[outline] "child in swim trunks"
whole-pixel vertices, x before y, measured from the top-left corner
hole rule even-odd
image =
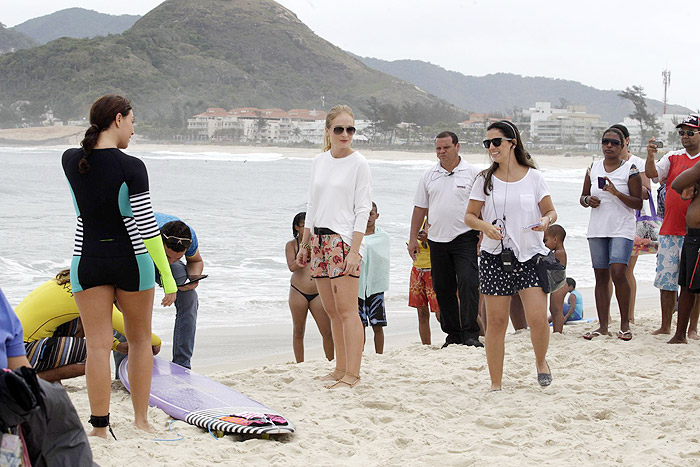
[[[435,314],[438,322],[440,318],[440,312],[439,307],[432,283],[432,278],[430,256],[430,249],[427,243],[427,216],[418,234],[419,245],[420,249],[413,264],[410,275],[409,294],[409,300],[408,305],[417,309],[419,325],[419,334],[423,345],[431,345],[430,313],[431,311]]]
[[[365,252],[361,262],[361,270],[358,291],[358,305],[360,317],[365,327],[371,326],[374,333],[375,352],[382,355],[384,346],[384,336],[383,329],[387,324],[384,293],[389,287],[390,255],[390,239],[387,233],[374,225],[379,216],[376,204],[373,201],[364,238]]]

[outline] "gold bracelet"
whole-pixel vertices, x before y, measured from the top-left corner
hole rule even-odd
[[[305,242],[301,242],[300,245],[300,247],[305,249],[309,251],[311,251],[312,247],[307,243]]]

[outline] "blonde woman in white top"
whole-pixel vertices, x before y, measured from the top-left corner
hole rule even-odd
[[[627,268],[632,250],[636,227],[635,210],[642,208],[642,184],[638,166],[621,158],[624,147],[624,134],[618,128],[610,128],[603,134],[602,143],[604,159],[595,162],[585,177],[580,202],[582,206],[592,208],[587,235],[593,268],[596,281],[595,290],[596,305],[599,321],[599,328],[583,335],[585,339],[590,340],[601,335],[609,335],[608,324],[610,302],[610,278],[614,284],[621,317],[619,339],[627,341],[632,338],[629,322],[630,288],[627,276]]]
[[[350,146],[355,132],[353,112],[348,106],[338,104],[329,111],[326,120],[324,152],[314,158],[308,197],[306,222],[296,262],[302,267],[311,259],[311,275],[315,280],[325,310],[330,318],[336,358],[335,370],[320,379],[329,381],[328,388],[332,389],[355,386],[360,380],[360,371],[364,337],[364,328],[359,316],[357,299],[363,238],[371,209],[371,176],[367,160]]]
[[[541,386],[548,386],[553,380],[546,358],[549,340],[547,297],[541,287],[535,267],[536,256],[549,253],[543,241],[544,231],[556,221],[557,215],[544,179],[525,149],[516,126],[507,120],[490,124],[484,145],[493,161],[492,165],[475,179],[465,217],[465,223],[473,229],[482,231],[484,235],[481,245],[481,260],[479,264],[479,284],[486,303],[487,322],[485,342],[487,362],[491,379],[491,390],[501,390],[503,370],[505,333],[508,325],[511,296],[518,294],[522,301],[535,356],[538,382]]]

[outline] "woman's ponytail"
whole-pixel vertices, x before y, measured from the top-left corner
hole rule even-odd
[[[119,113],[124,117],[128,115],[132,108],[130,102],[122,96],[112,95],[105,95],[93,103],[90,112],[90,127],[86,130],[84,138],[80,143],[83,150],[83,156],[78,164],[79,172],[83,174],[87,173],[90,169],[90,165],[87,158],[94,149],[97,143],[100,133],[110,127]]]

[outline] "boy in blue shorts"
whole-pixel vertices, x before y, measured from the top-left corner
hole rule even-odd
[[[383,329],[387,324],[384,293],[389,288],[390,272],[390,238],[386,232],[374,225],[379,216],[376,204],[373,202],[363,242],[365,250],[362,260],[358,291],[358,304],[360,317],[365,327],[372,326],[376,353],[382,354],[384,346],[384,336]]]

